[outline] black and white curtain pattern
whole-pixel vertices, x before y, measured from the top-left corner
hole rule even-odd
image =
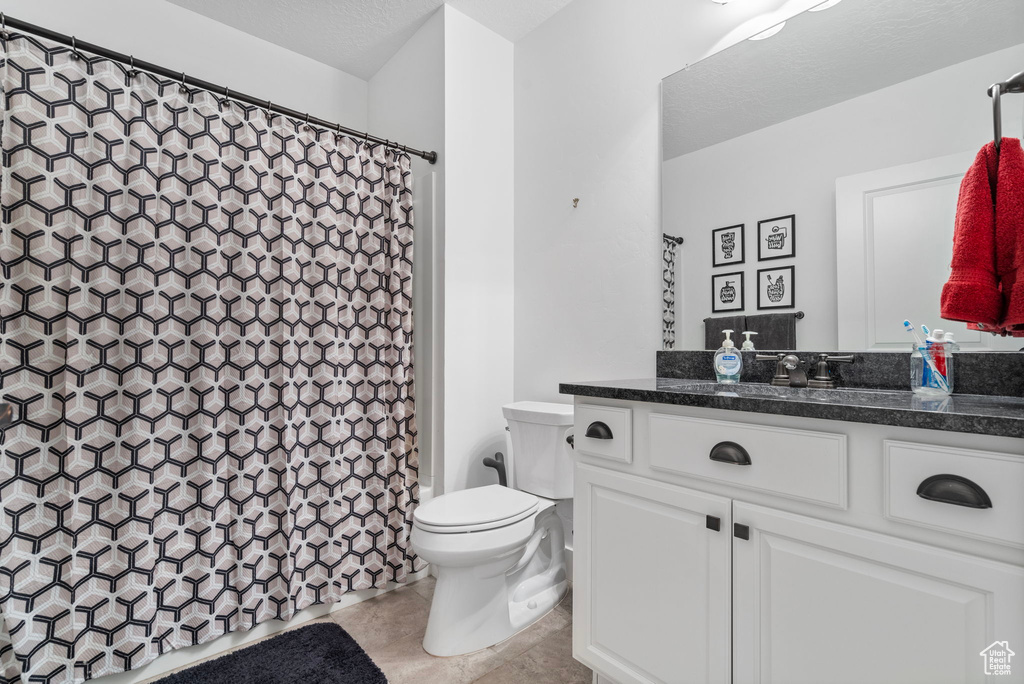
[[[675,338],[675,304],[676,252],[680,239],[663,233],[663,294],[662,301],[663,307],[662,326],[663,350],[674,350]]]
[[[0,682],[68,683],[137,667],[170,649],[195,644],[359,590],[401,580],[421,566],[408,547],[412,506],[417,502],[417,450],[413,395],[411,291],[413,222],[408,156],[225,100],[20,34],[3,42],[2,221],[0,228],[0,394],[15,406],[16,424],[5,430],[0,459]]]

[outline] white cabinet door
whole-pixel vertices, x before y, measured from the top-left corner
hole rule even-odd
[[[619,684],[646,683],[728,683],[730,679],[730,500],[615,472],[578,464],[575,475],[575,518],[573,648],[575,658]]]
[[[734,522],[749,527],[749,541],[734,537],[734,681],[738,684],[821,684],[921,683],[926,684],[985,682],[982,651],[995,641],[1007,641],[1010,649],[1024,649],[1024,568],[973,558],[966,555],[747,504],[734,503]],[[1024,681],[1024,660],[1009,677],[1000,677],[1000,681]]]

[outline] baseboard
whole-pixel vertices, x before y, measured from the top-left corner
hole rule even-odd
[[[289,621],[272,620],[261,624],[248,631],[229,633],[203,644],[174,650],[159,657],[142,667],[129,671],[97,678],[90,681],[96,684],[137,684],[180,668],[194,665],[303,623],[386,593],[400,586],[399,584],[389,584],[386,588],[361,590],[347,593],[339,601],[332,604],[312,606],[296,613]],[[429,568],[409,575],[408,582],[424,578],[429,574]]]

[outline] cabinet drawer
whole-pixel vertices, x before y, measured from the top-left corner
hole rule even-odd
[[[659,469],[845,509],[847,505],[847,448],[846,435],[653,413],[649,419],[651,468]],[[743,464],[728,459],[743,461],[749,458],[749,463]]]
[[[625,463],[632,463],[632,413],[630,409],[586,404],[577,404],[575,408],[574,427],[574,449],[578,453]]]
[[[1013,455],[887,440],[884,444],[885,464],[885,515],[890,519],[1017,547],[1024,546],[1024,458]],[[925,496],[962,501],[960,505],[927,498]],[[972,500],[976,504],[992,506],[979,508],[971,506]]]

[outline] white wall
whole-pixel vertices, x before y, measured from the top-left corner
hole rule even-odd
[[[282,105],[360,130],[365,129],[367,114],[367,83],[361,79],[162,0],[8,0],[2,8],[7,15],[154,63],[260,98],[266,98]]]
[[[500,406],[513,400],[513,180],[513,43],[445,5],[445,128],[444,345],[444,491],[449,491],[496,482],[494,472],[480,464],[483,457],[505,449],[505,423]]]
[[[446,158],[444,152],[445,121],[444,58],[445,23],[443,10],[438,10],[390,60],[369,80],[368,101],[368,126],[370,130],[421,149],[438,151],[438,162],[433,165],[419,157],[412,157],[415,224],[413,294],[414,298],[414,355],[417,429],[419,434],[421,500],[431,495],[434,477],[440,477],[443,466],[443,384],[435,381],[443,370],[443,271],[440,266],[444,245],[444,172]]]
[[[649,376],[653,374],[656,350],[660,348],[661,252],[660,177],[660,79],[698,59],[734,28],[752,17],[786,3],[770,0],[717,5],[706,0],[577,0],[515,44],[515,398],[568,402],[557,390],[558,382]],[[573,197],[580,197],[579,208],[572,209]]]
[[[835,179],[839,177],[976,149],[993,139],[991,101],[984,93],[988,85],[1019,71],[1024,60],[1023,44],[956,65],[670,160],[664,164],[664,214],[667,225],[687,239],[679,254],[683,274],[677,319],[677,349],[701,349],[704,343],[702,320],[711,314],[711,229],[741,223],[746,223],[746,264],[735,268],[746,272],[748,313],[756,311],[756,290],[752,287],[758,266],[796,264],[796,305],[808,315],[798,326],[799,347],[809,349],[834,349],[838,348],[835,217]],[[759,265],[755,256],[757,220],[793,213],[797,216],[796,259]],[[1004,136],[1021,135],[1020,103],[1013,102],[1004,109]]]

